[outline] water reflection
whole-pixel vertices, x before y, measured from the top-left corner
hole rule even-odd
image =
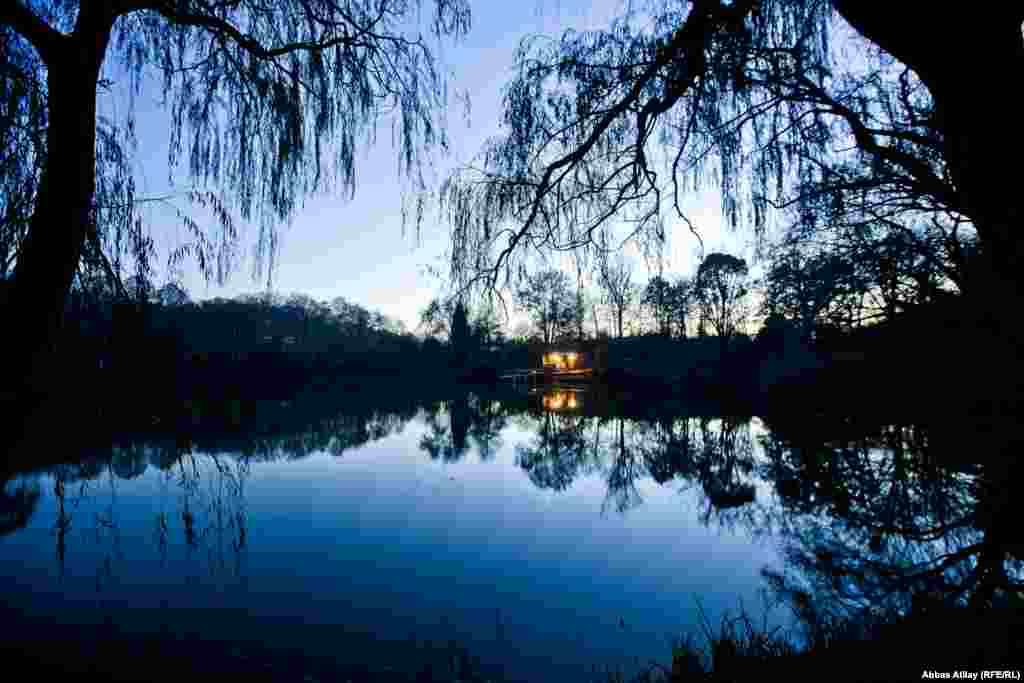
[[[167,461],[167,450],[137,446],[112,448],[106,463],[94,456],[80,463],[52,466],[34,480],[9,480],[4,487],[4,500],[18,501],[21,512],[18,529],[24,528],[39,498],[41,481],[52,481],[53,519],[49,525],[60,582],[67,576],[69,555],[77,542],[81,555],[98,559],[94,571],[96,592],[115,579],[115,570],[124,559],[121,545],[122,517],[119,501],[123,481],[139,478],[153,464],[160,470],[157,479],[161,493],[153,499],[160,507],[143,521],[134,516],[127,522],[134,532],[149,526],[159,556],[161,568],[168,569],[169,549],[177,543],[182,549],[187,581],[198,582],[200,574],[211,577],[242,576],[241,565],[247,537],[247,521],[244,489],[250,465],[247,457],[227,458],[221,455],[179,454],[174,461]],[[16,528],[4,528],[4,533],[11,533]]]
[[[484,399],[465,393],[456,398],[428,403],[421,412],[427,428],[419,443],[420,449],[428,454],[431,459],[447,462],[457,462],[468,453],[472,444],[482,461],[490,460],[502,443],[500,435],[508,423],[508,412],[499,401]]]
[[[23,481],[15,482],[7,481],[0,492],[0,537],[25,527],[36,508],[40,495],[40,488],[38,482],[27,482]]]
[[[609,415],[586,415],[583,409],[585,393],[581,390],[549,389],[541,394],[540,409],[534,420],[535,437],[527,443],[516,447],[517,461],[537,487],[563,491],[578,477],[600,472],[605,476],[608,494],[606,502],[622,513],[643,502],[635,484],[647,476],[661,485],[677,479],[697,485],[706,497],[705,523],[714,515],[724,520],[725,512],[755,502],[755,492],[751,477],[754,467],[754,446],[749,417],[665,416],[653,420]]]
[[[569,412],[582,410],[585,390],[577,388],[569,388],[554,387],[543,390],[536,391],[540,399],[540,405],[545,412]]]
[[[992,455],[971,463],[958,448],[962,441],[941,438],[949,428],[940,421],[929,424],[891,424],[856,430],[838,420],[828,432],[787,425],[771,432],[763,441],[766,460],[760,475],[774,485],[780,505],[764,523],[773,525],[785,541],[787,572],[766,572],[767,580],[777,595],[791,604],[804,621],[809,641],[820,640],[839,623],[863,630],[865,635],[876,634],[879,625],[901,618],[935,617],[939,614],[963,616],[962,609],[985,618],[990,628],[1011,612],[1024,607],[1024,556],[1020,524],[1022,504],[1011,495],[1021,480],[1021,466],[1015,461]],[[1004,651],[996,647],[989,660]],[[961,428],[970,431],[970,423],[962,422]]]
[[[359,456],[361,448],[418,425],[411,449],[420,460],[443,467],[472,464],[502,472],[498,454],[506,451],[534,488],[569,500],[580,494],[577,484],[599,482],[604,494],[600,510],[627,518],[640,510],[652,491],[667,489],[694,496],[702,525],[754,536],[770,535],[783,545],[785,564],[762,572],[768,588],[800,615],[808,640],[821,639],[841,622],[871,626],[896,616],[933,615],[937,609],[1019,609],[1024,588],[1024,537],[1019,524],[1024,503],[1014,496],[1023,471],[1015,459],[966,457],[962,438],[951,438],[949,422],[863,425],[842,417],[763,422],[749,416],[704,414],[699,407],[653,405],[619,400],[604,387],[552,387],[525,396],[458,394],[438,401],[350,402],[303,422],[296,404],[230,409],[236,413],[248,411],[263,428],[242,432],[191,428],[147,440],[138,438],[78,453],[64,461],[29,467],[8,465],[0,492],[0,537],[29,533],[47,491],[53,492],[44,525],[53,543],[58,582],[82,572],[86,559],[97,596],[141,569],[125,556],[126,537],[138,532],[142,518],[162,571],[220,591],[247,585],[246,558],[256,535],[247,497],[255,466],[327,456],[340,463]],[[386,558],[386,543],[373,551]],[[398,545],[416,543],[403,535]],[[310,529],[321,522],[312,515]]]

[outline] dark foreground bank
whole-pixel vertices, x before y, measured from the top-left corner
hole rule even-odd
[[[58,624],[40,623],[4,608],[1,655],[8,669],[37,677],[70,677],[79,681],[210,681],[241,680],[277,683],[339,681],[498,683],[508,681],[500,671],[488,671],[457,642],[428,638],[391,643],[378,642],[371,634],[337,633],[337,657],[310,657],[301,648],[232,639],[230,633],[213,642],[184,632],[149,637],[121,632],[115,624],[103,624],[87,633]],[[678,641],[664,662],[652,663],[629,683],[774,680],[911,681],[941,677],[942,673],[1020,672],[1024,664],[1024,612],[1013,607],[984,610],[953,609],[869,624],[847,622],[818,629],[809,647],[797,647],[787,636],[758,628],[744,613]],[[615,672],[582,672],[578,681],[605,682],[628,680]]]

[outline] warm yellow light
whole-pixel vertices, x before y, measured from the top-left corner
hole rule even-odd
[[[568,399],[567,406],[569,408],[574,409],[577,407],[577,403],[575,395],[570,395]]]
[[[544,396],[544,407],[550,410],[558,410],[563,407],[565,398],[561,392],[557,392],[552,394]]]
[[[565,358],[564,354],[553,352],[545,356],[544,364],[547,365],[553,366],[557,369],[563,369],[565,366]]]
[[[546,357],[545,364],[554,366],[560,369],[564,366],[564,361],[562,355],[558,353],[549,353]]]

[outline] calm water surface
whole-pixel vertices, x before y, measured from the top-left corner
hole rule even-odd
[[[587,393],[553,390],[527,398],[458,398],[387,409],[368,397],[291,433],[138,441],[67,455],[62,464],[15,473],[6,481],[0,555],[0,596],[28,618],[105,629],[111,633],[250,642],[251,646],[300,648],[306,655],[413,665],[399,642],[456,640],[486,668],[514,680],[586,680],[593,669],[635,672],[650,661],[668,662],[673,638],[699,628],[698,602],[713,624],[742,603],[754,615],[762,614],[765,568],[777,576],[786,570],[781,540],[794,538],[784,513],[809,495],[779,486],[779,446],[760,419],[676,414],[644,419],[596,409]],[[783,610],[769,612],[770,623],[785,623]],[[811,503],[804,516],[821,515]],[[280,411],[301,410],[285,402]]]

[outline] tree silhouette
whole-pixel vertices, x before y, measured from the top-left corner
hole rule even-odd
[[[939,219],[946,227],[969,222],[979,238],[974,267],[966,286],[993,332],[983,343],[1000,354],[991,379],[1016,397],[1019,374],[996,371],[1001,364],[1016,365],[1015,351],[1024,341],[1024,323],[1018,313],[1024,300],[1024,237],[1019,230],[1024,202],[1001,160],[1022,156],[1024,142],[973,102],[986,101],[1012,109],[1004,74],[1024,71],[1024,8],[1012,3],[961,13],[932,13],[924,0],[894,5],[836,0],[783,0],[778,2],[698,0],[684,7],[669,2],[644,15],[628,11],[607,31],[566,32],[559,41],[526,40],[505,99],[506,130],[484,149],[482,168],[461,169],[445,184],[443,195],[453,226],[453,276],[495,286],[501,273],[511,277],[529,246],[600,253],[598,234],[611,223],[628,226],[628,236],[654,249],[664,242],[665,208],[673,203],[681,225],[698,230],[681,207],[681,194],[712,180],[721,192],[724,217],[732,225],[749,225],[760,236],[778,208],[814,229],[837,215],[913,230],[919,220]]]
[[[869,287],[852,264],[837,255],[808,256],[798,249],[783,249],[776,250],[765,280],[764,312],[767,316],[795,322],[805,339],[811,339],[815,328],[820,325],[828,325],[834,328],[849,328],[854,321],[860,323],[863,319],[864,298]]]
[[[179,285],[172,282],[168,282],[161,287],[156,293],[156,297],[161,305],[170,307],[175,306],[182,306],[190,303],[190,298],[187,291]]]
[[[632,269],[620,252],[613,259],[609,254],[603,253],[599,263],[599,278],[605,297],[605,302],[610,305],[613,313],[618,337],[623,337],[624,331],[624,320],[626,312],[632,304],[637,294],[637,289],[631,281]]]
[[[655,320],[658,333],[665,337],[670,336],[672,319],[671,310],[671,284],[665,279],[659,275],[652,278],[645,287],[641,300],[651,311]]]
[[[451,301],[446,301],[436,298],[430,301],[426,307],[420,313],[419,330],[428,337],[438,339],[448,339],[450,335],[450,326],[453,319],[454,309]]]
[[[568,275],[556,269],[548,269],[529,276],[517,292],[518,302],[529,314],[542,341],[547,344],[572,335],[577,308],[575,296]]]
[[[660,275],[652,278],[644,289],[641,301],[651,310],[659,333],[664,336],[671,336],[686,337],[686,328],[690,307],[692,294],[690,281],[685,278],[679,278],[674,282],[670,282]]]
[[[735,334],[744,314],[742,307],[744,298],[748,291],[746,282],[748,271],[746,261],[731,255],[717,252],[708,255],[701,264],[694,282],[694,294],[701,312],[701,328],[709,324],[724,345]]]
[[[451,328],[451,346],[453,361],[456,367],[465,367],[472,351],[471,346],[471,336],[465,306],[461,301],[456,304],[453,314]]]
[[[171,165],[187,152],[190,174],[203,183],[221,187],[234,196],[242,219],[256,218],[260,227],[256,251],[272,264],[277,237],[274,226],[292,215],[300,195],[328,189],[331,177],[353,192],[355,152],[389,102],[396,107],[401,169],[415,181],[426,152],[446,143],[443,131],[444,85],[427,38],[408,39],[403,32],[420,3],[342,3],[325,0],[291,0],[271,5],[253,2],[216,3],[155,0],[100,0],[87,2],[14,1],[0,10],[0,24],[5,41],[16,43],[17,49],[4,52],[5,77],[20,70],[17,106],[31,122],[40,120],[33,103],[45,99],[46,130],[27,142],[40,168],[26,233],[20,243],[6,319],[17,320],[19,351],[32,376],[55,337],[67,294],[83,256],[96,244],[97,216],[98,160],[103,154],[103,133],[98,133],[96,102],[106,63],[125,67],[137,92],[144,69],[153,64],[162,70],[172,114]],[[469,7],[461,0],[436,0],[429,31],[434,40],[465,34],[469,23]],[[209,240],[193,219],[184,220],[196,241],[182,248],[195,252],[205,273],[217,270],[225,261],[207,262]],[[193,194],[212,210],[230,240],[233,230],[229,203]],[[135,192],[127,180],[119,204],[124,227],[140,224],[131,209]],[[3,165],[4,174],[26,175],[24,165]],[[128,163],[114,164],[123,179]],[[137,252],[143,255],[149,247],[143,239]],[[332,141],[331,158],[322,143]],[[132,131],[130,116],[124,130]]]

